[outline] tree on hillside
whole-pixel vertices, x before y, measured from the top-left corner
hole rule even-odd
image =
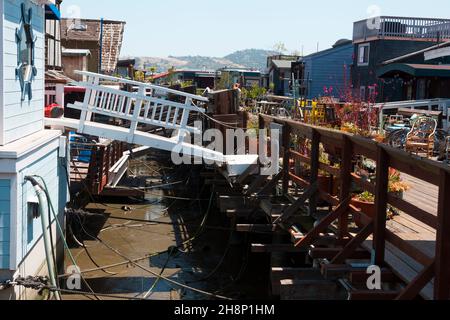
[[[283,42],[280,42],[276,43],[273,47],[273,48],[277,53],[282,54],[286,52],[287,50],[287,49],[284,43]]]

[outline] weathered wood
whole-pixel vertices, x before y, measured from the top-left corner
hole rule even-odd
[[[289,190],[289,182],[290,160],[290,155],[291,133],[291,128],[287,126],[284,126],[283,131],[283,154],[284,152],[283,160],[283,184],[282,191],[283,189],[283,194],[287,194]]]
[[[275,221],[274,223],[282,223],[294,215],[304,206],[306,201],[315,193],[317,192],[317,182],[316,182],[302,194],[298,200],[290,206],[285,209],[282,214],[280,218]]]
[[[366,270],[352,270],[349,274],[349,281],[353,284],[366,284],[368,279],[373,274],[368,274]],[[381,281],[384,283],[394,283],[399,281],[398,277],[390,270],[384,267],[381,271]]]
[[[437,239],[436,244],[436,253],[435,288],[435,299],[442,300],[446,300],[450,299],[450,219],[450,174],[442,170],[440,174],[438,217]]]
[[[431,227],[436,229],[438,225],[436,216],[426,211],[421,209],[410,203],[400,198],[396,197],[392,195],[388,195],[389,204],[398,209],[404,212]]]
[[[281,280],[280,296],[281,300],[341,300],[345,299],[346,294],[337,284],[336,282],[323,280]]]
[[[338,248],[314,248],[310,249],[309,254],[312,259],[325,259],[332,260],[340,253],[342,249]],[[360,260],[370,259],[371,255],[367,250],[363,249],[357,249],[347,254],[347,258],[352,259]],[[331,263],[334,264],[334,262]]]
[[[433,260],[433,258],[428,256],[428,255],[420,250],[412,244],[407,241],[403,240],[400,236],[389,230],[385,230],[386,240],[411,257],[415,260],[423,265],[429,265]]]
[[[357,236],[352,239],[337,256],[333,259],[332,264],[341,264],[347,259],[351,258],[356,249],[361,246],[364,241],[372,234],[374,227],[373,223],[370,223],[370,224],[363,228],[357,235]],[[369,257],[370,259],[370,254]]]
[[[389,300],[393,300],[399,295],[399,291],[392,291],[370,290],[354,290],[349,293],[349,300],[353,301],[364,300],[362,301],[377,300],[385,301]]]
[[[434,275],[435,271],[435,263],[433,260],[429,265],[425,267],[421,273],[417,275],[415,279],[409,283],[407,287],[403,290],[399,296],[397,296],[396,300],[412,300],[418,296],[420,292],[432,279]]]
[[[236,231],[239,232],[259,233],[269,233],[274,232],[277,230],[277,226],[273,225],[253,224],[239,224],[237,225],[236,226]]]
[[[317,130],[313,130],[312,134],[311,149],[311,161],[310,165],[311,169],[310,176],[311,174],[310,181],[309,180],[311,186],[317,183],[319,172],[320,147],[320,134]],[[316,194],[312,194],[309,200],[309,213],[312,217],[316,213],[317,209],[318,195]]]
[[[304,248],[300,248],[296,247],[291,244],[252,244],[251,247],[251,251],[254,253],[271,253],[276,252],[293,253],[297,253],[306,252],[308,251]]]
[[[300,280],[323,280],[322,276],[319,269],[307,268],[289,268],[273,267],[271,272],[272,292],[273,296],[279,296],[280,294],[281,280],[289,279]]]
[[[341,185],[340,186],[340,200],[346,199],[350,197],[351,193],[351,172],[353,171],[352,162],[352,158],[353,150],[351,142],[348,137],[344,137],[342,153],[341,158],[342,158],[340,176]],[[348,235],[348,215],[342,215],[339,220],[339,229],[338,234],[341,239]]]
[[[386,217],[388,198],[389,170],[389,158],[384,149],[379,148],[377,158],[375,204],[375,208],[376,214],[374,220],[373,240],[374,252],[374,264],[380,267],[383,266],[385,259],[385,241],[386,221]]]
[[[339,218],[343,214],[347,214],[348,210],[350,199],[346,199],[332,212],[328,215],[312,230],[301,240],[294,245],[299,246],[297,247],[304,246],[308,246],[322,233],[326,231],[326,230],[332,222]]]

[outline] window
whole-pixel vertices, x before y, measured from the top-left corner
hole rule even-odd
[[[366,88],[365,86],[361,86],[360,89],[360,99],[363,101],[367,100],[366,99]]]
[[[358,66],[368,66],[369,64],[370,46],[370,44],[360,44],[358,50]]]

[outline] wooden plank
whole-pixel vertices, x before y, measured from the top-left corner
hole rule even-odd
[[[297,213],[300,209],[300,208],[304,206],[306,201],[315,193],[317,192],[317,182],[316,182],[302,194],[298,200],[293,204],[285,209],[282,214],[280,218],[276,219],[277,220],[273,223],[282,223]]]
[[[283,128],[283,147],[284,151],[283,162],[283,194],[287,194],[289,189],[289,182],[290,160],[290,155],[291,133],[291,129],[290,127],[285,125]]]
[[[289,279],[300,280],[323,280],[322,276],[319,269],[307,268],[295,268],[277,267],[273,267],[271,272],[272,292],[273,296],[279,296],[280,294],[281,280]]]
[[[317,183],[319,172],[320,147],[320,135],[317,130],[313,130],[312,134],[311,149],[311,170],[310,174],[311,176],[309,181],[311,186]],[[313,194],[309,199],[309,213],[312,217],[317,211],[318,195],[317,194]]]
[[[388,198],[389,170],[389,158],[384,149],[378,147],[377,161],[376,178],[375,207],[376,215],[374,219],[373,241],[374,251],[374,264],[380,267],[382,267],[384,263],[385,247],[386,217]]]
[[[331,263],[334,264],[341,264],[347,259],[352,258],[353,254],[372,233],[374,229],[374,224],[370,223],[359,232],[356,237],[353,238],[344,248],[339,254],[335,256],[335,257]],[[371,257],[369,253],[369,258]]]
[[[332,212],[328,215],[312,230],[301,240],[294,245],[299,246],[297,247],[304,246],[308,246],[316,239],[317,239],[320,234],[326,231],[326,230],[332,222],[339,218],[343,214],[347,214],[348,210],[350,199],[346,199]]]
[[[354,301],[371,301],[369,300],[376,301],[383,301],[394,300],[398,296],[400,292],[396,291],[392,291],[370,290],[354,290],[349,293],[349,300]]]
[[[421,251],[416,247],[407,241],[403,240],[399,235],[392,232],[386,229],[386,240],[411,257],[415,260],[423,265],[428,265],[433,259]]]
[[[372,274],[367,274],[367,270],[352,270],[349,274],[349,281],[354,284],[366,284],[368,279],[371,275]],[[399,281],[399,279],[390,269],[384,268],[381,271],[381,281],[384,283],[395,283]]]
[[[277,230],[277,226],[275,225],[252,224],[239,224],[237,225],[236,226],[236,231],[239,232],[259,233],[269,233],[274,232]]]
[[[450,300],[450,231],[450,174],[442,170],[440,173],[439,194],[438,219],[437,237],[436,244],[436,253],[435,288],[435,299],[442,300]]]
[[[252,244],[251,247],[251,251],[254,253],[272,253],[276,252],[289,253],[305,253],[307,250],[303,248],[299,248],[294,246],[291,244]]]
[[[353,158],[353,148],[351,142],[348,137],[344,137],[342,153],[341,157],[342,159],[341,163],[340,178],[341,183],[340,190],[340,198],[341,200],[349,198],[351,195],[351,173],[353,170],[352,162]],[[342,215],[339,220],[339,228],[338,235],[341,239],[348,235],[348,226],[349,222],[348,219],[348,215]]]
[[[416,298],[427,283],[431,281],[434,275],[435,271],[435,261],[433,260],[422,272],[417,275],[415,279],[408,284],[408,285],[401,293],[395,300],[412,300]]]
[[[332,260],[341,253],[342,249],[338,248],[313,248],[309,250],[309,254],[312,259],[325,259]],[[372,258],[371,257],[371,253],[364,249],[357,249],[349,253],[346,258],[359,260],[359,259],[363,260]],[[334,264],[336,263],[332,262],[330,263]]]
[[[287,280],[281,280],[280,295],[281,300],[323,300],[341,300],[345,299],[346,294],[334,281],[318,280],[293,280],[289,279]]]
[[[437,228],[437,220],[436,216],[428,212],[417,207],[409,202],[394,196],[388,195],[389,204],[402,211],[433,228]]]

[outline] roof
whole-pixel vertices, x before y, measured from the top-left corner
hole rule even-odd
[[[423,54],[429,51],[430,51],[441,48],[450,46],[450,41],[446,41],[446,42],[431,46],[427,48],[412,52],[405,55],[401,56],[382,62],[382,65],[385,65],[393,63],[402,61],[402,60],[416,56],[423,53]]]
[[[409,75],[415,77],[450,77],[450,65],[439,65],[417,64],[405,64],[398,63],[394,64],[391,64],[383,67],[378,70],[377,76],[381,78],[391,77],[396,74],[401,73]]]
[[[317,52],[311,54],[304,57],[302,58],[305,60],[309,58],[315,57],[317,56],[326,55],[330,53],[342,50],[342,49],[353,48],[353,42],[348,42],[348,39],[346,42],[342,41],[340,44],[336,45],[335,45],[331,48]]]
[[[45,72],[45,82],[48,83],[60,83],[65,84],[69,83],[74,82],[74,80],[66,76],[63,72],[55,70],[49,70]]]
[[[76,49],[83,48],[83,42],[95,42],[102,45],[102,61],[101,70],[102,72],[111,73],[115,71],[119,58],[123,40],[123,35],[125,26],[125,22],[108,20],[77,19],[61,19],[61,39],[65,47],[69,49],[69,46],[74,42],[76,42]],[[99,40],[102,36],[102,41]]]
[[[272,60],[272,63],[276,68],[281,69],[290,69],[292,67],[292,63],[295,61],[281,60]]]
[[[91,54],[90,50],[86,49],[71,49],[63,48],[62,51],[62,55],[65,56],[86,56],[91,55]]]

